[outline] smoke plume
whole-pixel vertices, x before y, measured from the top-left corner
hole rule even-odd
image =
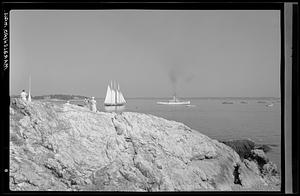
[[[194,78],[193,67],[196,66],[195,63],[195,59],[197,58],[197,54],[191,53],[187,43],[186,44],[184,40],[178,39],[176,36],[172,36],[169,41],[170,47],[168,47],[169,50],[165,50],[162,55],[163,62],[163,67],[165,67],[168,75],[169,81],[171,82],[173,94],[179,93],[177,92],[182,90],[178,88],[183,84],[186,84],[191,82]]]
[[[184,66],[187,64],[183,64],[179,65],[178,63],[174,63],[173,65],[169,65],[168,74],[169,79],[172,85],[172,91],[173,95],[176,94],[179,89],[178,88],[179,85],[183,83],[190,83],[193,79],[195,74],[191,73],[191,70],[189,66]]]

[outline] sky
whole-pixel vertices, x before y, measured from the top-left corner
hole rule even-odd
[[[177,97],[280,97],[280,10],[109,10],[11,10],[10,15],[10,94],[15,95],[20,93],[22,89],[28,90],[29,77],[31,76],[31,95],[68,94],[101,97],[105,97],[107,86],[111,80],[117,80],[125,97],[171,97],[176,91]]]

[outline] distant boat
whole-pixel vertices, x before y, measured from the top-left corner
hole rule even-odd
[[[122,106],[126,104],[126,100],[125,100],[123,95],[121,91],[120,90],[119,84],[116,85],[114,81],[114,86],[112,82],[110,83],[112,84],[108,85],[105,99],[104,104],[106,106]]]
[[[233,102],[232,102],[224,101],[226,102],[222,102],[222,104],[233,104]]]
[[[185,106],[187,107],[196,107],[196,105],[192,105],[188,104],[188,105]]]
[[[266,101],[257,101],[257,103],[266,103]]]
[[[180,101],[175,95],[172,97],[174,98],[168,101],[161,101],[157,102],[157,104],[170,105],[190,105],[190,101]]]
[[[274,106],[273,102],[272,104],[267,104],[266,107],[273,107]]]
[[[246,104],[249,102],[243,101],[242,101],[239,103]]]

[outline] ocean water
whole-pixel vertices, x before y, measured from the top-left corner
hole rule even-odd
[[[241,139],[245,139],[249,138],[259,144],[268,144],[272,149],[267,154],[270,160],[276,164],[279,170],[281,170],[281,142],[281,104],[279,99],[271,98],[267,99],[257,98],[259,99],[249,98],[240,99],[212,98],[201,98],[197,99],[189,99],[192,106],[188,107],[183,105],[160,105],[155,103],[158,101],[162,101],[165,99],[126,99],[127,103],[124,111],[139,112],[149,114],[184,123],[191,128],[212,138],[219,140]],[[103,106],[104,99],[96,99],[98,110],[103,111],[105,110]],[[232,102],[232,104],[223,104],[223,101]],[[273,104],[273,107],[267,107],[268,104]]]

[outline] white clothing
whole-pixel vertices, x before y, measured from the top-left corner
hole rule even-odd
[[[27,93],[22,91],[20,97],[21,95],[22,100],[26,101]]]
[[[91,111],[96,112],[97,110],[96,106],[96,102],[93,98],[91,101],[90,99],[90,107]]]
[[[84,99],[84,105],[85,107],[89,107],[89,101],[86,99]]]

